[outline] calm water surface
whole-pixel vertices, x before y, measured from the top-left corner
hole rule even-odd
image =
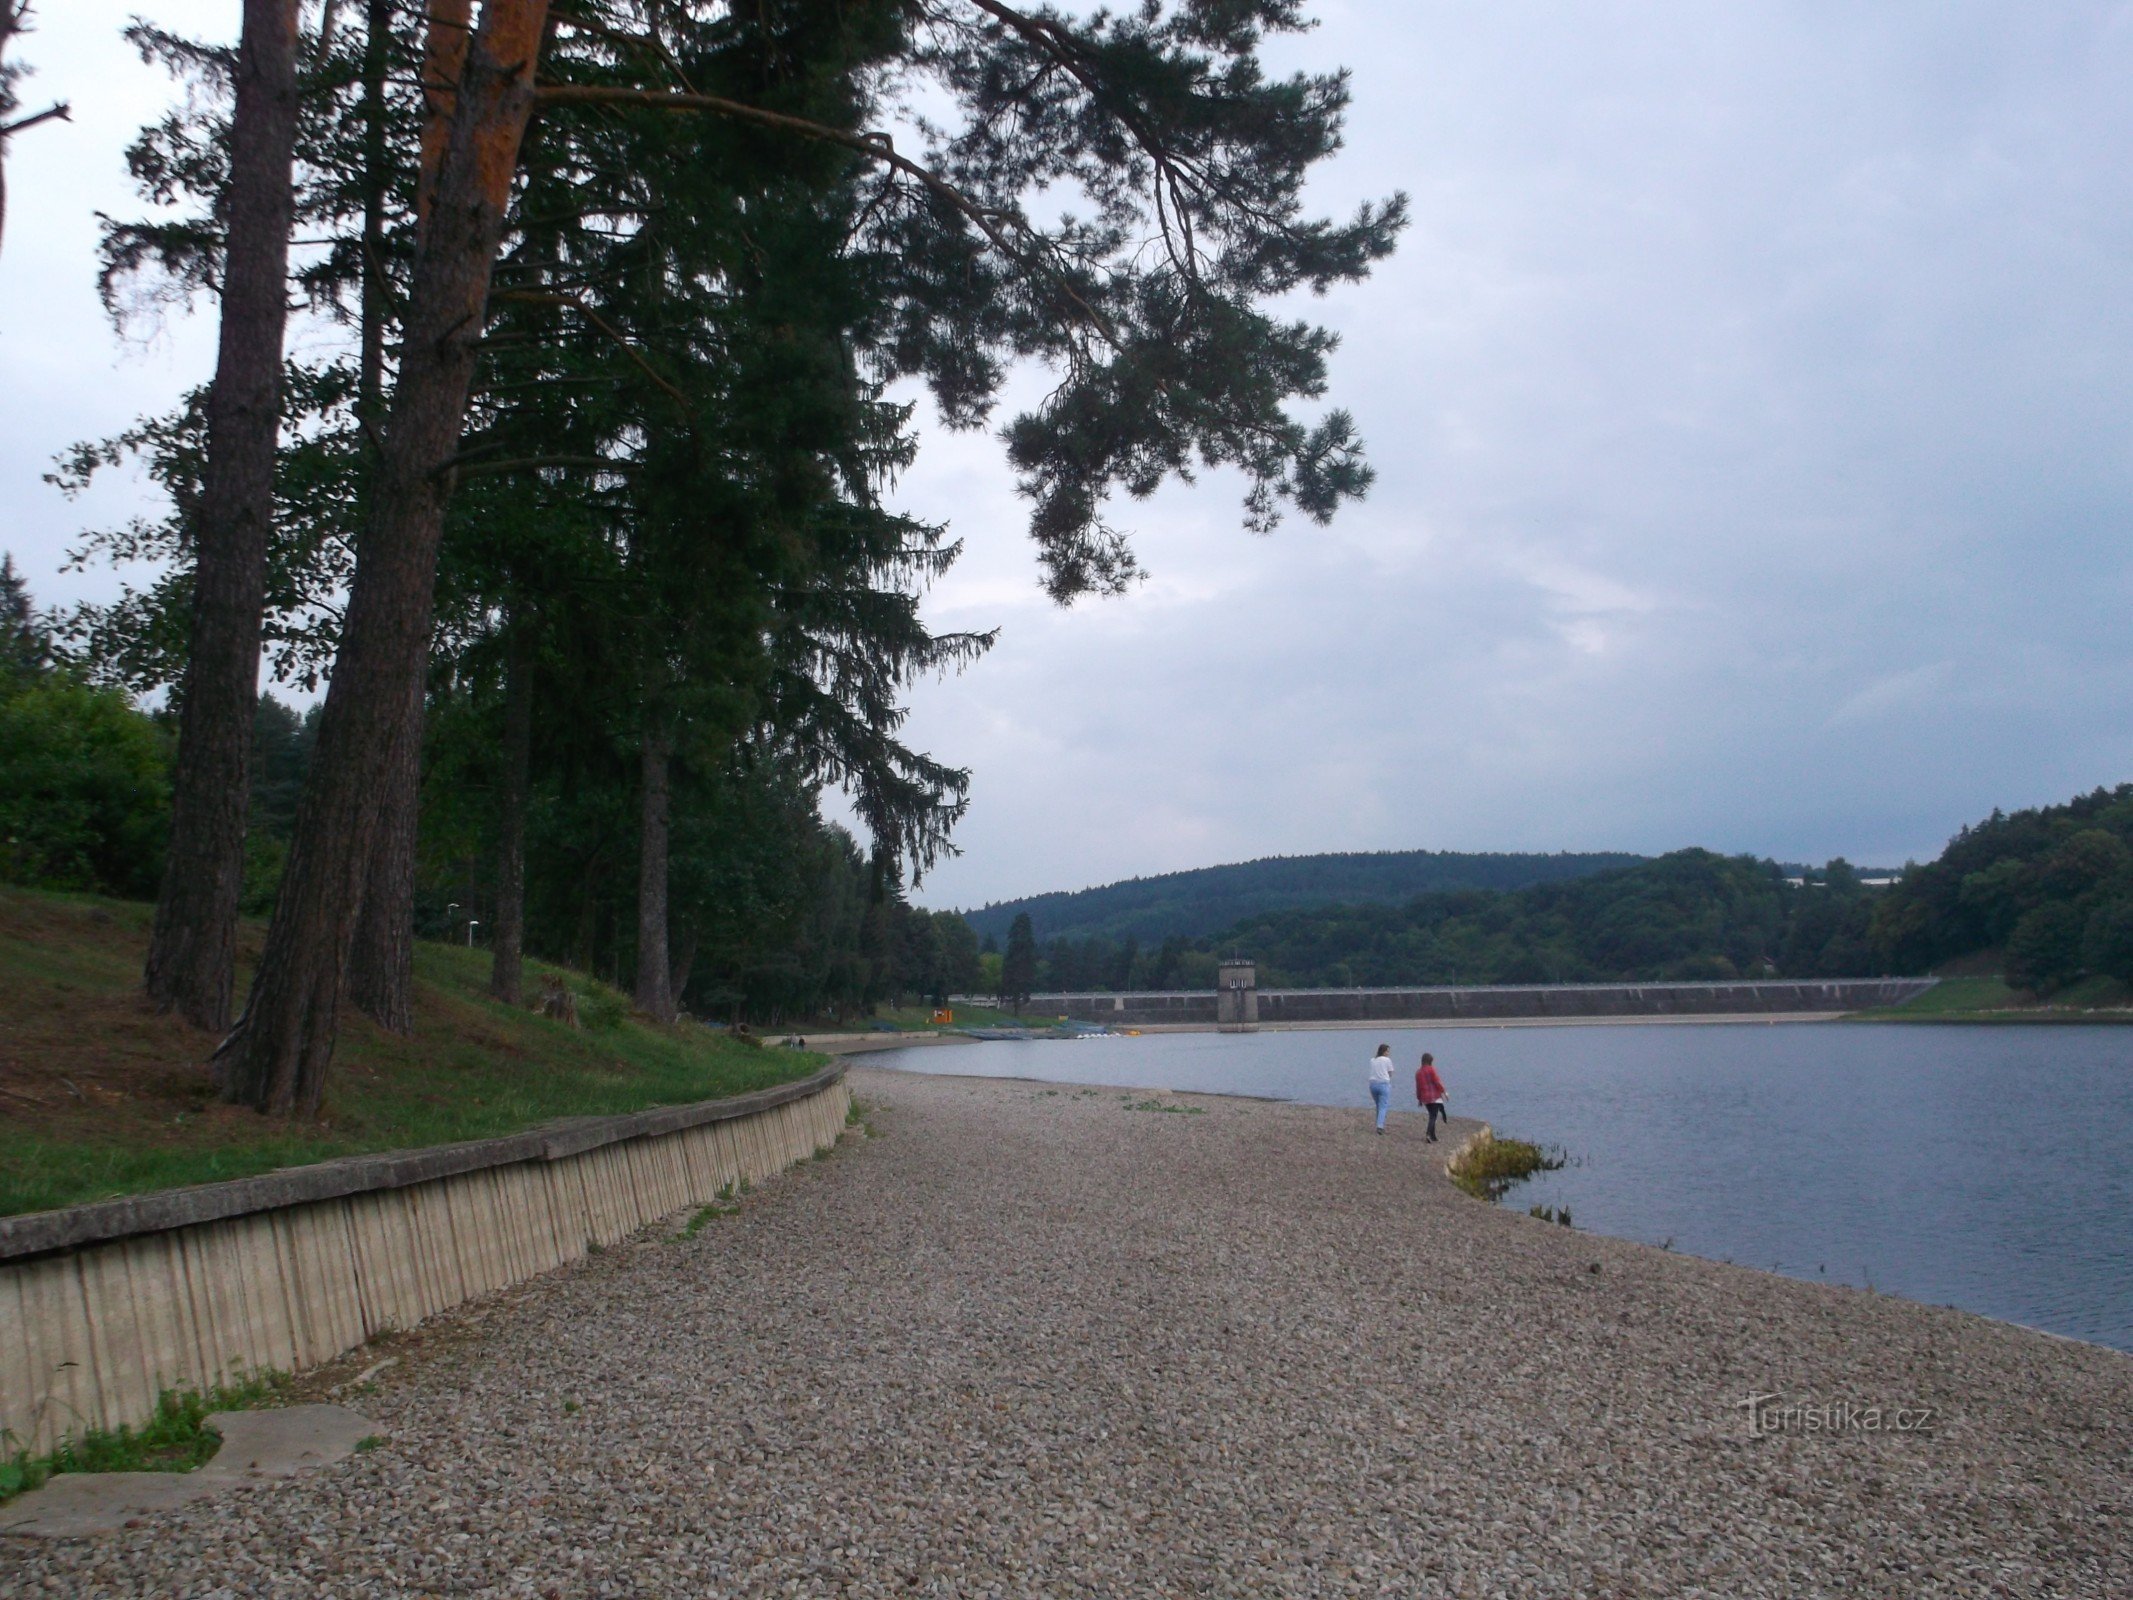
[[[1489,1120],[1499,1133],[1563,1147],[1572,1165],[1517,1188],[1505,1204],[1569,1206],[1579,1227],[1723,1260],[1945,1304],[2133,1351],[2133,1028],[1676,1024],[1173,1035],[979,1044],[875,1056],[872,1062],[922,1071],[1247,1094],[1355,1107],[1359,1134],[1367,1125],[1366,1060],[1380,1041],[1392,1044],[1406,1095],[1421,1050],[1434,1052],[1456,1114]]]

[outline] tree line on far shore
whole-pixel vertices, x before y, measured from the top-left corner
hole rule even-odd
[[[2090,978],[2133,987],[2133,785],[2120,785],[2058,805],[1992,816],[1959,832],[1935,862],[1908,865],[1894,886],[1871,887],[1841,858],[1799,873],[1771,861],[1691,849],[1620,870],[1503,892],[1459,891],[1419,895],[1401,904],[1339,904],[1266,912],[1199,939],[1044,938],[1027,930],[1029,991],[1211,989],[1222,957],[1251,957],[1265,987],[1681,981],[1922,975],[1953,962],[1992,967],[2015,989],[2045,998]]]
[[[1795,882],[1778,863],[1687,849],[1620,870],[1506,891],[1460,890],[1422,894],[1399,904],[1334,904],[1261,913],[1204,939],[1168,939],[1153,947],[1098,937],[1035,941],[1036,991],[1095,989],[1212,989],[1221,958],[1252,958],[1262,987],[1304,987],[1722,980],[1732,978],[1858,976],[1877,971],[1870,936],[1875,894],[1841,858]]]

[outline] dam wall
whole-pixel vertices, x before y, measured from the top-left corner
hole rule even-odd
[[[1256,989],[1247,991],[1255,1008],[1247,1021],[1241,996],[1230,991],[1096,992],[1032,995],[1024,1011],[1031,1017],[1055,1016],[1118,1027],[1174,1026],[1239,1027],[1383,1022],[1772,1015],[1861,1011],[1902,1003],[1931,988],[1931,977],[1681,983],[1324,989]]]

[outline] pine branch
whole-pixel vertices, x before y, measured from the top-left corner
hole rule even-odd
[[[496,298],[528,303],[573,308],[617,344],[637,366],[686,411],[694,410],[686,394],[657,371],[641,353],[635,349],[623,333],[579,297],[529,290],[505,290]]]
[[[58,102],[43,111],[7,124],[0,124],[0,140],[4,140],[13,135],[44,122],[52,120],[71,121],[71,105],[67,102]]]
[[[1044,271],[1044,264],[1010,238],[997,220],[1002,214],[978,203],[929,168],[898,153],[888,135],[880,133],[852,133],[817,122],[714,95],[626,89],[593,85],[546,85],[537,91],[541,106],[606,105],[685,111],[708,111],[845,147],[914,179],[978,228],[999,252],[1018,262]],[[1123,347],[1109,321],[1057,272],[1047,272],[1055,286],[1114,349]]]

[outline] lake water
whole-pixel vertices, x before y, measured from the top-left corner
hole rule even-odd
[[[1066,1041],[994,1042],[872,1056],[870,1063],[930,1072],[1255,1095],[1355,1108],[1359,1132],[1367,1126],[1366,1060],[1380,1041],[1392,1044],[1397,1094],[1412,1099],[1412,1070],[1423,1049],[1434,1052],[1455,1114],[1488,1120],[1500,1134],[1562,1147],[1572,1164],[1517,1187],[1503,1204],[1569,1206],[1578,1227],[1805,1278],[1834,1281],[1981,1313],[2133,1352],[2133,1027],[1784,1024],[1629,1025],[1150,1035]]]

